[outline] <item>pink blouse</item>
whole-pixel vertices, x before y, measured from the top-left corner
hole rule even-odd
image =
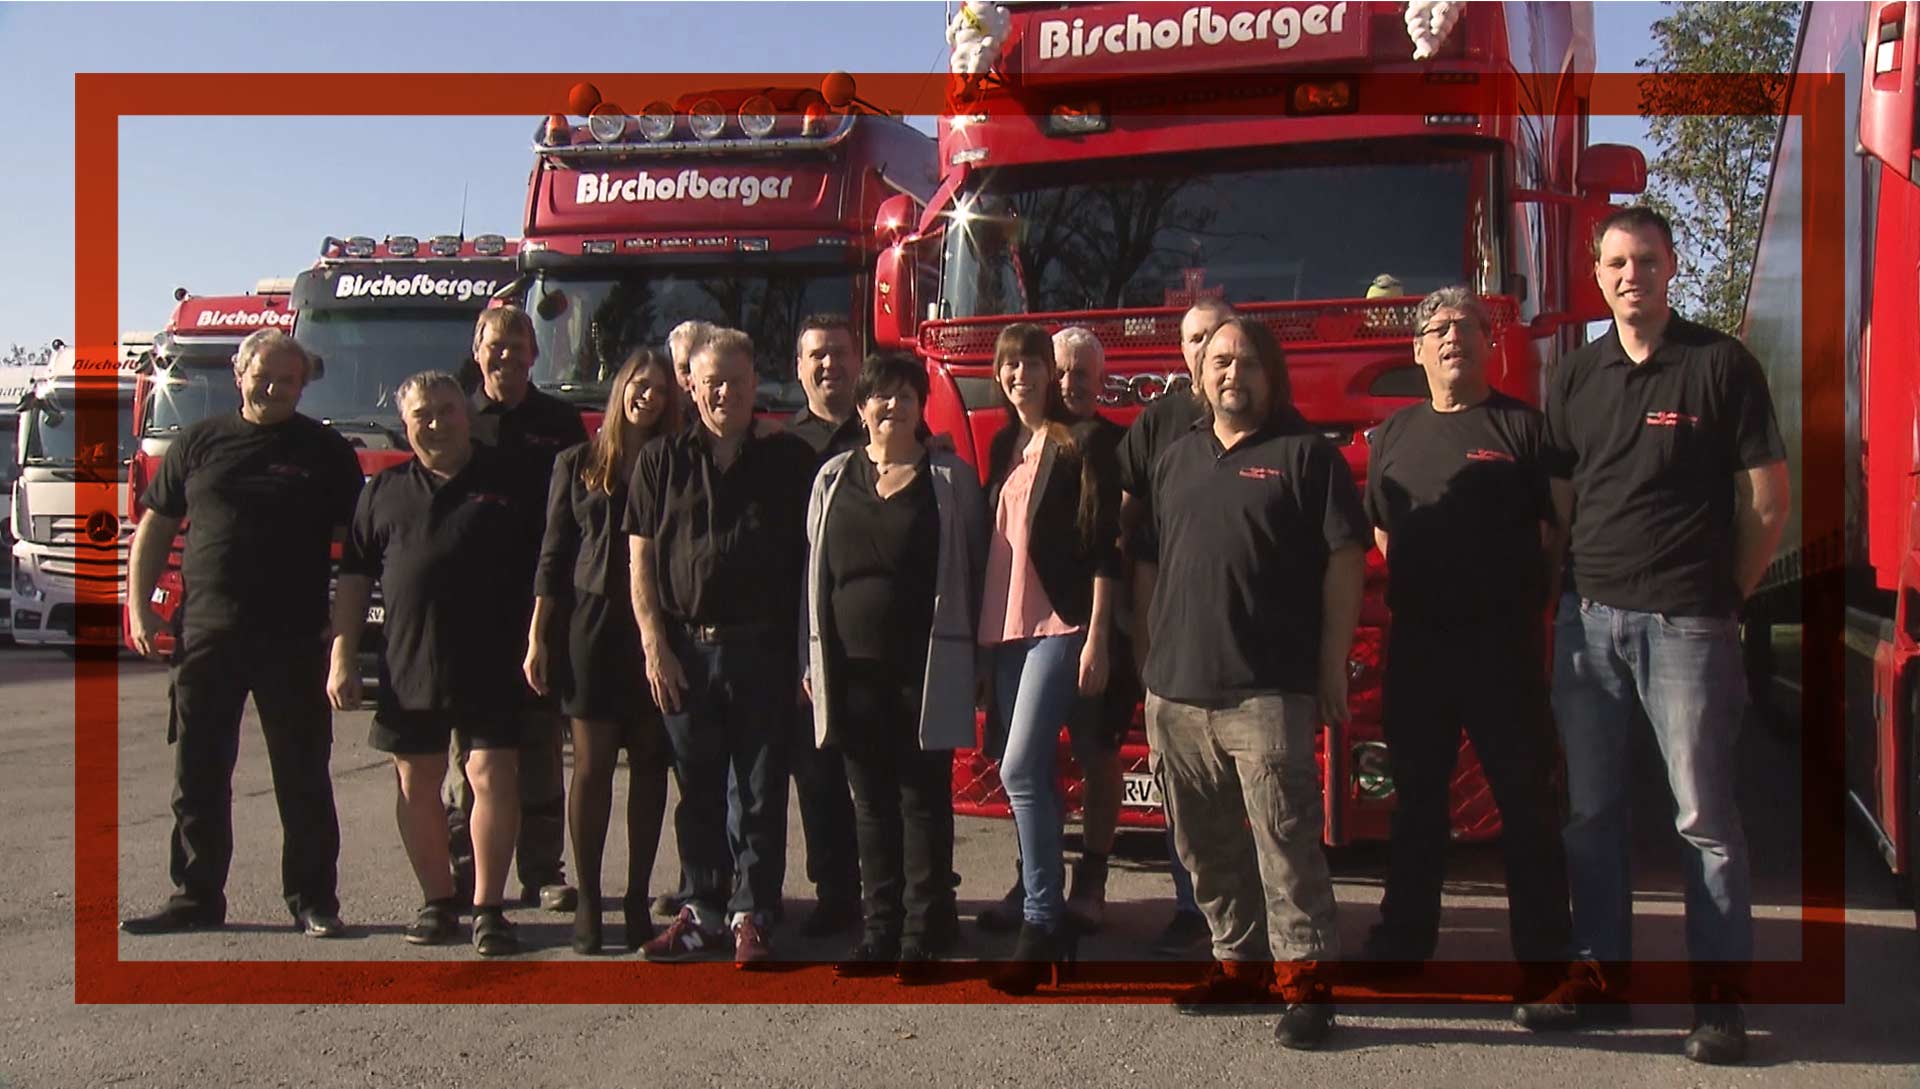
[[[1036,434],[1003,484],[997,506],[984,581],[982,609],[977,641],[982,647],[1028,638],[1076,634],[1084,627],[1067,624],[1052,607],[1029,556],[1029,504],[1045,437]]]

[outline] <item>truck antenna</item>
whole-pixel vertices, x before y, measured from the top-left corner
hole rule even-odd
[[[468,198],[468,193],[470,186],[470,180],[463,183],[463,191],[458,233],[460,238],[464,241],[464,225],[467,208]]]

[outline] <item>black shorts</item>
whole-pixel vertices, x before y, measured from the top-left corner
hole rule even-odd
[[[522,708],[507,711],[460,709],[417,710],[383,709],[376,711],[367,741],[374,750],[402,756],[446,754],[455,733],[460,736],[463,748],[471,750],[517,749],[521,743],[526,715]]]

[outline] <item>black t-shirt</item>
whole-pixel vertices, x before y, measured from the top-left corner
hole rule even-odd
[[[789,419],[787,430],[806,441],[822,462],[839,453],[867,444],[866,430],[856,414],[838,424],[828,419],[814,415],[808,408],[802,408]]]
[[[668,617],[703,625],[766,623],[790,626],[798,622],[805,553],[805,512],[818,459],[805,440],[785,432],[758,437],[749,430],[731,464],[724,472],[712,460],[710,432],[704,426],[649,442],[636,461],[625,517],[626,533],[655,540],[659,601]]]
[[[319,635],[329,624],[330,546],[335,529],[350,522],[363,477],[351,443],[326,425],[297,414],[278,424],[260,427],[233,412],[193,423],[172,444],[142,498],[143,505],[163,516],[188,519],[182,577],[186,590],[183,620],[187,630]]]
[[[1546,407],[1552,475],[1571,481],[1576,496],[1570,548],[1573,574],[1582,595],[1615,608],[1686,615],[1727,616],[1740,605],[1733,567],[1734,475],[1785,459],[1764,372],[1739,341],[1676,316],[1671,318],[1662,344],[1637,366],[1626,355],[1615,330],[1565,357],[1552,378]]]
[[[503,451],[528,455],[537,466],[537,471],[545,480],[560,453],[588,439],[585,428],[577,408],[536,388],[529,388],[520,404],[511,409],[486,397],[483,391],[473,394],[472,406],[477,419],[475,438]]]
[[[941,528],[927,460],[924,455],[913,482],[884,501],[877,493],[877,471],[864,448],[849,457],[826,522],[823,559],[830,590],[830,642],[845,659],[885,662],[916,681],[924,671],[930,638]]]
[[[1542,612],[1547,578],[1539,524],[1554,522],[1546,465],[1544,416],[1522,402],[1496,391],[1478,405],[1454,412],[1438,412],[1427,402],[1397,412],[1375,430],[1371,438],[1366,506],[1373,524],[1388,533],[1388,602],[1396,620],[1410,619],[1429,624],[1517,618]]]
[[[377,474],[366,484],[343,550],[341,571],[379,579],[386,606],[382,706],[414,710],[520,707],[532,699],[521,675],[544,517],[545,483],[522,462],[476,443],[471,460],[454,478],[442,480],[414,459]]]
[[[1317,690],[1324,576],[1329,554],[1343,547],[1367,545],[1371,536],[1349,464],[1324,437],[1287,422],[1277,422],[1225,451],[1210,427],[1200,423],[1167,449],[1154,465],[1151,491],[1159,549],[1158,580],[1149,615],[1151,645],[1145,669],[1146,686],[1160,697],[1204,704],[1280,692],[1310,694]]]

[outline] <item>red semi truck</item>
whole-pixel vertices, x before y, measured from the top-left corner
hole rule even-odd
[[[1844,593],[1844,776],[1850,810],[1869,831],[1890,869],[1906,876],[1920,910],[1920,627],[1920,404],[1920,327],[1915,318],[1920,292],[1920,164],[1916,164],[1916,77],[1920,11],[1904,3],[1806,3],[1796,53],[1794,95],[1806,94],[1812,75],[1843,74],[1845,127],[1820,147],[1809,146],[1809,123],[1789,114],[1781,126],[1742,334],[1766,369],[1787,446],[1796,503],[1778,555],[1746,613],[1746,631],[1755,673],[1779,665],[1790,690],[1798,692],[1789,662],[1769,660],[1771,626],[1799,624],[1808,594]],[[1822,444],[1840,451],[1844,474],[1843,518],[1838,536],[1803,531],[1801,517],[1808,496],[1831,483],[1803,477],[1804,454]],[[1808,282],[1832,284],[1841,295],[1809,315]],[[1844,229],[1807,234],[1815,201]]]
[[[241,341],[252,332],[270,327],[291,333],[295,316],[290,302],[291,280],[262,280],[250,294],[226,296],[194,296],[182,288],[175,291],[176,305],[141,362],[136,381],[132,418],[133,458],[130,468],[126,516],[136,525],[141,513],[140,497],[174,438],[187,426],[209,416],[239,410],[239,394],[233,378],[232,359]],[[184,541],[177,538],[156,587],[153,606],[162,619],[170,621],[181,599],[180,560]],[[163,630],[156,640],[163,654],[171,653],[172,633]],[[130,632],[123,626],[123,637],[131,648]]]
[[[1189,381],[1176,340],[1181,313],[1199,296],[1218,295],[1267,323],[1287,351],[1297,407],[1339,447],[1364,482],[1367,430],[1428,392],[1411,352],[1413,306],[1431,289],[1463,282],[1485,297],[1497,323],[1490,372],[1496,388],[1537,405],[1546,367],[1581,340],[1585,321],[1605,316],[1584,239],[1613,194],[1641,191],[1646,165],[1635,149],[1586,142],[1593,44],[1591,10],[1575,4],[1469,4],[1427,60],[1414,62],[1405,4],[1220,2],[1205,4],[1022,4],[986,74],[958,83],[939,131],[944,182],[922,217],[891,207],[874,228],[887,247],[876,275],[874,327],[878,341],[917,348],[934,381],[928,416],[977,466],[1003,418],[989,364],[995,335],[1011,320],[1089,327],[1105,346],[1110,371],[1102,411],[1125,424],[1153,397],[1185,394]],[[1383,560],[1369,552],[1367,595],[1351,658],[1351,724],[1321,741],[1328,843],[1386,838],[1394,793],[1378,716],[1386,613]],[[1496,833],[1499,816],[1469,751],[1454,780],[1454,835],[1476,839]],[[1005,816],[1008,806],[993,764],[977,751],[956,754],[956,811]],[[1138,716],[1121,754],[1127,778],[1121,825],[1161,825]],[[1078,776],[1062,739],[1063,786],[1077,808]]]
[[[585,124],[558,113],[544,120],[536,134],[520,258],[526,307],[534,317],[540,349],[533,380],[544,389],[576,400],[597,421],[612,376],[635,345],[663,346],[674,325],[696,318],[744,330],[756,344],[760,412],[793,411],[805,404],[793,363],[800,320],[813,313],[846,313],[862,324],[878,247],[869,229],[882,203],[892,197],[923,203],[937,184],[934,140],[900,119],[858,104],[851,78],[836,74],[823,88],[756,88],[691,92],[628,114],[589,85],[576,87],[569,103]]]

